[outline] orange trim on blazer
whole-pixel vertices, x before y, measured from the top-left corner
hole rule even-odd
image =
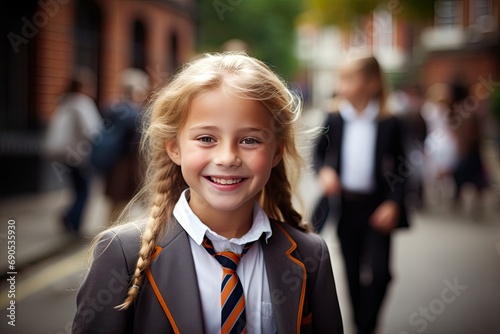
[[[159,246],[155,246],[155,250],[153,254],[151,256],[151,261],[153,261],[159,254],[163,249],[163,248]]]
[[[149,268],[149,266],[146,270],[146,274],[149,281],[157,299],[159,302],[164,312],[169,320],[175,334],[180,334],[180,332],[175,322],[173,317],[170,312],[161,294],[153,277]],[[155,250],[150,260],[154,260],[159,254],[162,250],[162,248],[156,245]]]
[[[278,223],[275,224],[283,231],[284,235],[288,238],[292,245],[287,251],[286,254],[291,260],[300,266],[303,270],[303,282],[301,292],[300,303],[297,318],[297,333],[300,333],[301,324],[303,308],[305,297],[306,287],[307,273],[305,266],[302,262],[292,256],[291,253],[297,248],[297,244],[284,228]]]

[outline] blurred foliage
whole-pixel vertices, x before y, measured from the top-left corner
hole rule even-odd
[[[376,9],[385,9],[394,15],[400,15],[410,20],[417,21],[425,21],[429,20],[433,17],[435,0],[305,0],[307,9],[301,17],[304,20],[322,24],[333,24],[342,27],[350,27],[358,19],[370,13]]]
[[[200,9],[199,52],[214,51],[220,51],[223,44],[230,39],[241,39],[249,45],[249,54],[264,61],[287,80],[292,79],[297,66],[297,61],[295,55],[295,19],[303,10],[303,0],[211,0],[198,2]]]

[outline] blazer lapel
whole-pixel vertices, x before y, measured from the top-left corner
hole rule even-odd
[[[171,324],[175,332],[186,333],[203,333],[203,318],[201,308],[201,302],[195,269],[188,236],[176,220],[173,220],[169,225],[164,237],[160,240],[153,260],[147,273],[148,278],[155,291],[156,296]]]
[[[375,157],[375,161],[374,159],[375,164],[374,168],[375,175],[380,175],[381,173],[382,160],[383,156],[383,152],[382,150],[384,146],[384,142],[386,141],[386,134],[387,132],[385,128],[385,123],[383,119],[377,119],[377,129],[376,140]]]
[[[263,251],[273,308],[273,313],[277,328],[279,333],[299,333],[302,317],[306,286],[306,269],[303,263],[292,255],[297,246],[295,242],[282,226],[278,222],[271,221],[273,234],[267,244],[264,239],[261,243]]]
[[[333,150],[336,154],[335,161],[332,165],[339,174],[341,173],[340,167],[341,165],[341,161],[342,153],[341,155],[342,139],[344,125],[344,121],[339,112],[335,116],[332,129],[330,129],[331,133],[331,145],[333,146]]]

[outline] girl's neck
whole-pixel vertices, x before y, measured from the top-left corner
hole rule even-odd
[[[359,115],[360,114],[365,110],[368,105],[370,101],[370,99],[363,99],[365,100],[351,101],[350,102],[351,104]]]
[[[253,222],[253,208],[254,202],[250,200],[241,207],[232,211],[224,211],[216,210],[205,203],[203,204],[191,199],[189,203],[192,210],[201,221],[213,231],[222,236],[228,239],[235,238],[240,238],[248,232],[252,226]]]

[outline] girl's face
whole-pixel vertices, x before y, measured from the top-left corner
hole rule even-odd
[[[228,95],[219,89],[198,95],[192,102],[185,124],[181,130],[176,141],[166,142],[167,151],[174,162],[181,166],[182,174],[191,191],[190,205],[196,213],[195,208],[204,210],[211,209],[230,212],[247,205],[252,205],[270,177],[271,169],[280,162],[282,154],[282,149],[272,129],[272,116],[259,102]]]
[[[338,94],[349,101],[354,102],[358,99],[363,98],[366,94],[366,80],[361,72],[357,70],[350,68],[345,68],[340,72]]]
[[[341,70],[339,77],[338,95],[352,103],[355,104],[361,101],[369,100],[375,96],[377,91],[380,89],[380,85],[375,79],[367,77],[359,67],[352,65],[348,65]]]

